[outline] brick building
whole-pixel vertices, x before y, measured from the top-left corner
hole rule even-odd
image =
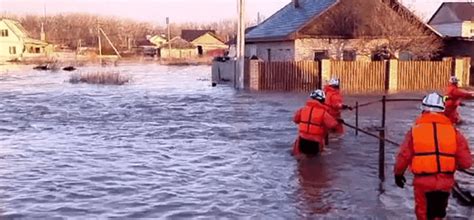
[[[400,12],[406,16],[400,16],[392,22],[408,22],[402,20],[408,18],[413,25],[421,29],[422,36],[408,36],[413,39],[420,38],[436,38],[441,41],[439,34],[420,20],[396,0],[361,0],[356,3],[348,0],[291,0],[293,1],[246,34],[246,55],[250,57],[255,55],[261,59],[268,61],[309,60],[331,59],[340,60],[367,60],[376,59],[379,55],[384,53],[385,45],[389,44],[389,39],[379,36],[375,28],[365,30],[364,22],[345,16],[344,10],[359,18],[365,19],[366,24],[377,22],[377,16],[383,16],[389,14],[396,18]],[[411,59],[410,50],[393,52],[392,56],[402,59]],[[328,23],[343,24],[337,27],[343,29],[336,31],[324,24]],[[366,10],[365,4],[374,5],[382,10]],[[342,25],[351,24],[346,31]]]

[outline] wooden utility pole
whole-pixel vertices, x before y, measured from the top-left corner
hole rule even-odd
[[[167,28],[168,36],[168,58],[171,58],[171,37],[170,24],[170,20],[168,16],[166,19]]]
[[[236,70],[236,74],[235,87],[238,89],[244,89],[244,76],[245,42],[245,0],[237,0],[238,2],[238,25],[237,46],[237,55]]]
[[[112,42],[103,30],[102,28],[99,28],[100,31],[104,36],[110,45],[114,50],[118,57],[121,58],[121,56],[119,52],[115,46],[114,46]]]
[[[99,55],[99,59],[101,65],[102,63],[102,49],[101,40],[100,25],[98,21],[97,24],[97,29],[98,39]]]

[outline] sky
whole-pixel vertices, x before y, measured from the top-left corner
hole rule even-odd
[[[84,12],[88,13],[131,18],[135,20],[151,22],[157,24],[165,24],[165,18],[169,16],[172,22],[209,22],[235,18],[237,15],[237,0],[0,0],[0,13],[23,14],[43,14],[44,8],[46,8],[46,15],[73,12]],[[258,12],[265,17],[268,17],[282,7],[292,0],[246,0],[247,20],[256,20]],[[443,0],[399,0],[411,9],[416,11],[419,16],[426,20],[430,17],[439,6]]]

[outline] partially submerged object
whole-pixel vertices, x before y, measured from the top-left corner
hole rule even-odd
[[[44,71],[49,70],[48,65],[40,65],[36,66],[32,69],[37,70],[43,70]]]
[[[73,84],[83,83],[92,84],[113,85],[123,85],[130,82],[131,81],[131,77],[127,75],[122,74],[118,72],[96,72],[92,73],[86,73],[74,74],[70,76],[69,82]]]
[[[77,69],[73,66],[67,66],[62,69],[65,71],[74,71]]]
[[[54,71],[59,69],[56,63],[47,63],[49,64],[44,64],[36,66],[32,69],[42,71],[47,71],[49,70]]]

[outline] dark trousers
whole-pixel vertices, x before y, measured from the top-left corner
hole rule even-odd
[[[450,194],[451,193],[439,191],[434,191],[432,192],[428,192],[425,194],[427,203],[427,219],[443,218],[446,217],[446,210],[448,205],[448,201]]]
[[[307,140],[300,137],[299,144],[300,152],[306,155],[314,156],[319,154],[320,152],[320,143],[318,142]]]

